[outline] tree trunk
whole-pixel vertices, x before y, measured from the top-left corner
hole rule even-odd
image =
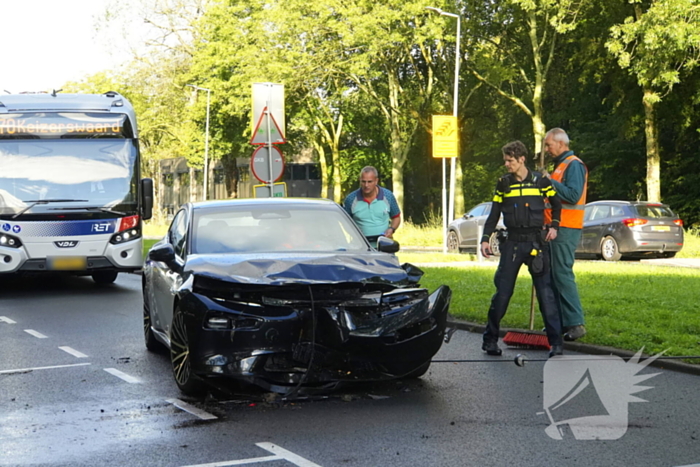
[[[535,77],[533,93],[533,108],[532,119],[534,139],[533,158],[539,157],[539,161],[534,165],[544,167],[542,144],[545,132],[545,127],[543,122],[544,110],[542,101],[543,97],[543,91],[545,84],[545,70],[543,66],[541,51],[537,29],[537,18],[534,10],[529,12],[529,23],[530,29],[529,33],[533,54],[535,69]]]
[[[340,137],[342,133],[343,123],[344,118],[342,113],[338,118],[338,122],[335,128],[333,136],[333,143],[331,149],[331,159],[333,178],[333,200],[338,203],[342,203],[342,180],[340,172]]]
[[[316,150],[318,154],[321,171],[321,197],[328,198],[329,196],[329,179],[328,166],[326,158],[325,151],[323,144],[317,141],[313,141],[313,145]]]
[[[333,188],[333,200],[338,203],[342,203],[342,179],[340,171],[340,151],[338,145],[333,146],[331,156],[332,160]]]
[[[646,178],[647,188],[647,200],[653,202],[661,202],[660,187],[660,159],[658,137],[658,132],[655,115],[654,91],[649,87],[644,87],[644,93],[643,102],[645,113],[646,159],[647,157],[647,174]]]

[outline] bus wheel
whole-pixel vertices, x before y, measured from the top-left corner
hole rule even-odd
[[[117,271],[100,271],[92,274],[92,277],[95,283],[100,284],[111,284],[116,280],[118,273]]]

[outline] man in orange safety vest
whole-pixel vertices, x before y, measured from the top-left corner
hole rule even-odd
[[[573,341],[586,335],[584,316],[573,270],[575,250],[581,238],[586,199],[588,172],[587,167],[569,148],[569,137],[562,128],[553,128],[547,132],[544,142],[544,148],[555,164],[552,174],[542,173],[551,180],[552,185],[563,202],[558,237],[551,242],[552,277],[555,295],[559,303],[562,317],[562,326],[565,340]],[[551,210],[545,210],[545,224],[551,221]]]

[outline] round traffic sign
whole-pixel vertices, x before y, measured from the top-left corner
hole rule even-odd
[[[284,159],[280,150],[274,146],[271,148],[272,157],[270,157],[270,151],[268,146],[259,146],[254,152],[251,159],[251,167],[254,177],[265,184],[271,181],[276,181],[282,177],[284,170]],[[272,159],[272,163],[270,165],[270,159]]]

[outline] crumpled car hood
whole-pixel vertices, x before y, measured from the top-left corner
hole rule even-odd
[[[421,270],[411,265],[400,266],[397,257],[383,253],[369,252],[365,254],[352,253],[320,254],[278,253],[263,255],[196,255],[188,258],[185,268],[185,275],[194,274],[242,284],[279,285],[294,283],[301,284],[352,282],[366,283],[415,284],[423,274]]]

